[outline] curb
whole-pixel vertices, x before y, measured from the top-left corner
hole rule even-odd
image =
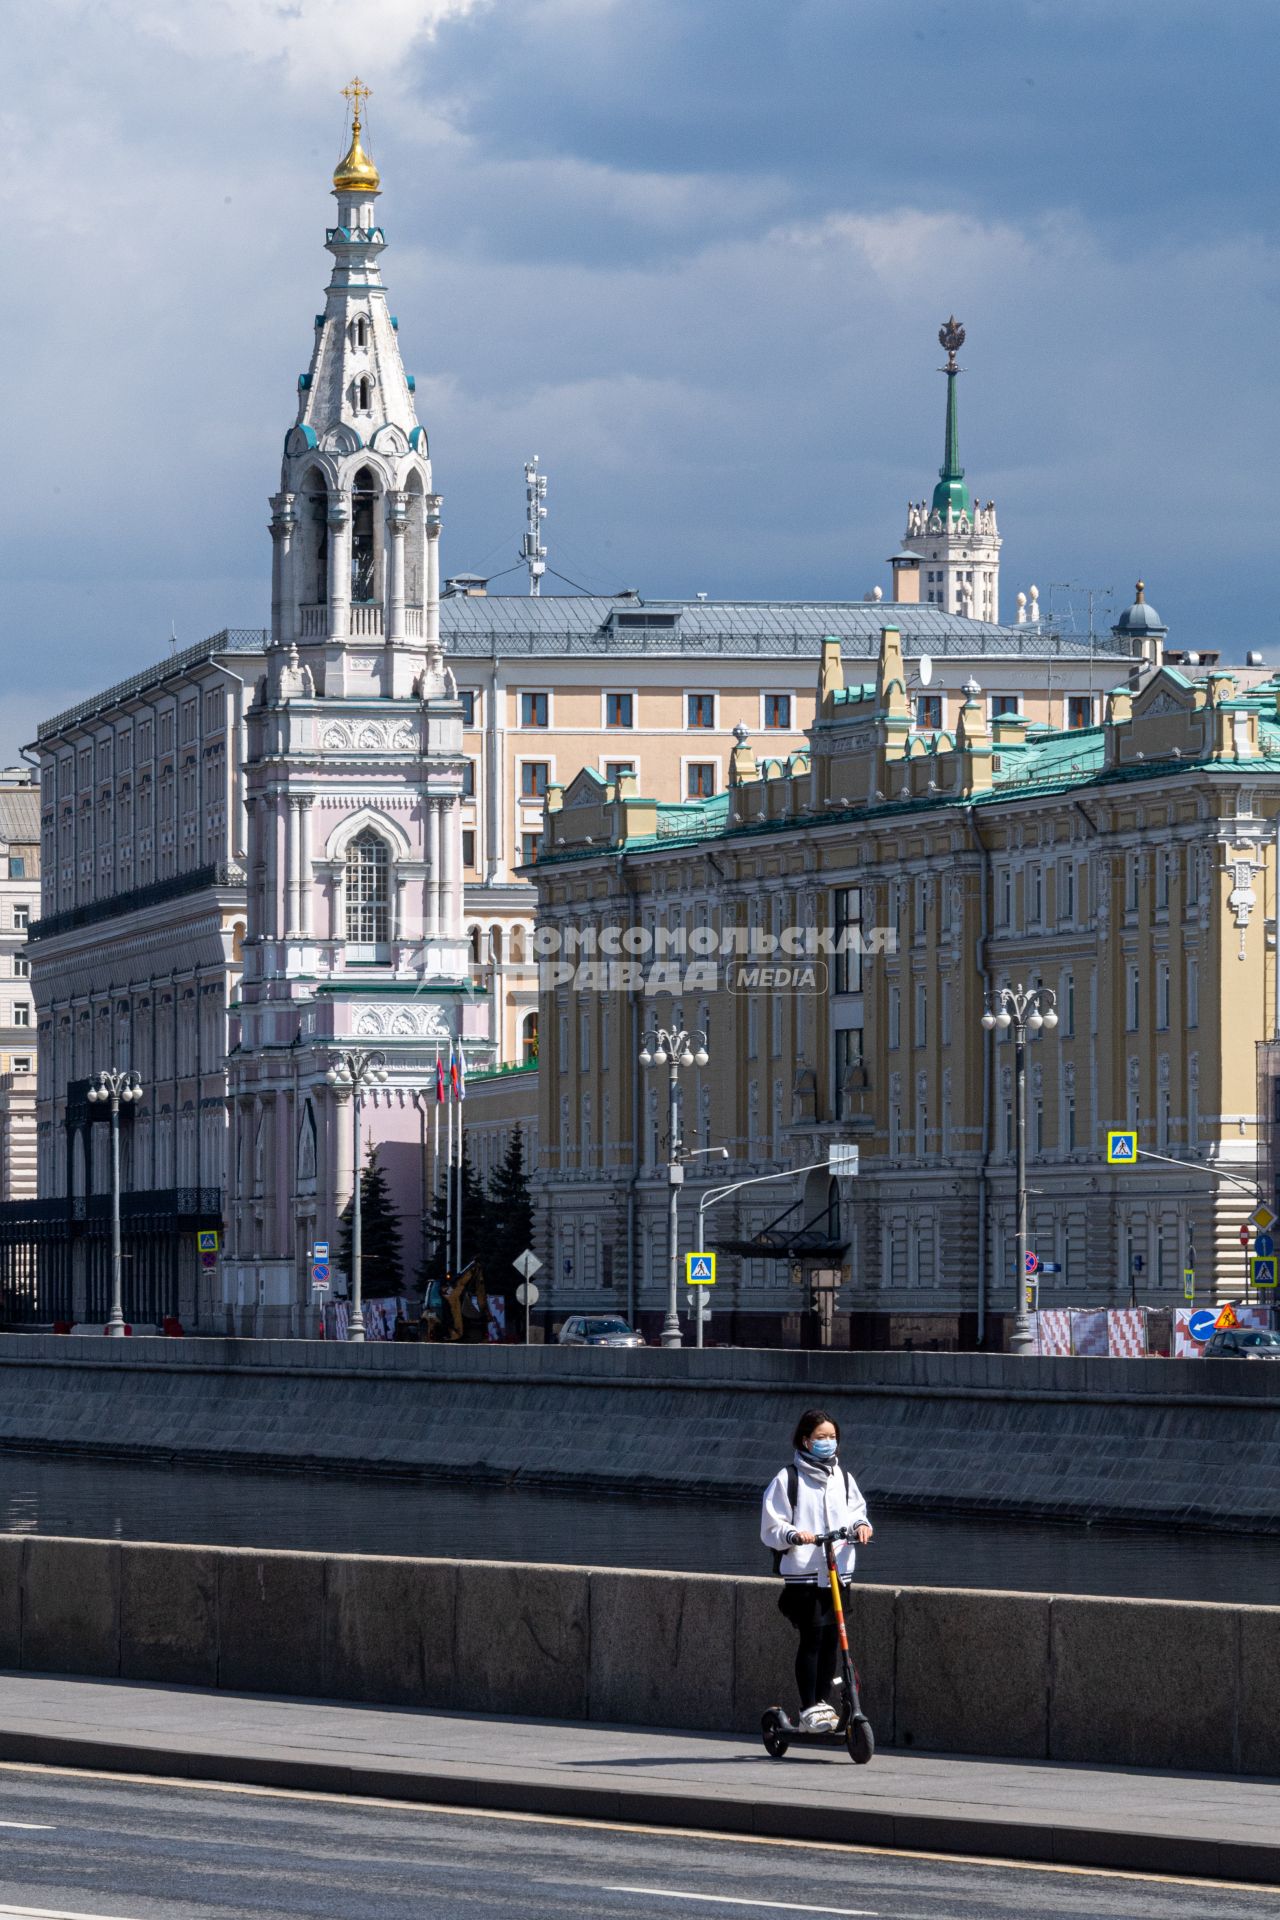
[[[549,1781],[536,1775],[461,1768],[428,1771],[385,1769],[241,1753],[186,1751],[162,1746],[0,1731],[0,1761],[115,1773],[127,1773],[467,1808],[474,1811],[516,1812],[816,1842],[827,1842],[946,1854],[968,1854],[1033,1863],[1280,1885],[1280,1843],[1273,1845],[958,1815],[949,1818],[916,1813],[910,1807],[830,1808],[738,1795],[678,1794]]]

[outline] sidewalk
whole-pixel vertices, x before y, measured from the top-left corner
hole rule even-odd
[[[779,1763],[744,1738],[597,1725],[465,1716],[30,1674],[0,1674],[0,1760],[212,1780],[622,1822],[1118,1868],[1280,1884],[1280,1783],[1247,1778],[889,1752],[858,1769],[838,1750],[796,1750]]]

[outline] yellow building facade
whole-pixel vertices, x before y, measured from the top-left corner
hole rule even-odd
[[[725,793],[705,802],[664,803],[587,768],[551,800],[538,867],[540,964],[539,1184],[555,1311],[609,1301],[656,1331],[667,1296],[667,1077],[638,1063],[644,1034],[665,1025],[705,1036],[708,1064],[679,1072],[686,1178],[680,1201],[681,1248],[720,1248],[712,1333],[741,1340],[865,1344],[999,1344],[1016,1305],[1013,1043],[980,1023],[999,987],[1039,984],[1056,993],[1059,1026],[1028,1041],[1026,1085],[1030,1242],[1046,1266],[1040,1305],[1182,1304],[1189,1269],[1201,1303],[1244,1291],[1239,1229],[1254,1204],[1258,1146],[1256,1049],[1276,1028],[1275,850],[1280,812],[1280,684],[1138,663],[1087,729],[1060,730],[991,708],[972,679],[946,732],[920,731],[897,630],[885,628],[872,678],[856,680],[836,641],[824,648],[808,750],[767,766],[741,729]],[[1143,1156],[1135,1169],[1107,1166],[1107,1131],[1135,1128]],[[834,1143],[858,1144],[859,1176],[833,1184],[825,1165]],[[714,1186],[764,1177],[704,1213],[697,1210]],[[821,1323],[811,1312],[814,1275],[828,1289]]]

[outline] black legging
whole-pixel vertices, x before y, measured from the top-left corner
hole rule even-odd
[[[799,1639],[795,1663],[795,1673],[801,1710],[806,1710],[822,1699],[829,1704],[838,1662],[839,1646],[838,1632],[830,1590],[825,1582],[821,1585],[814,1583],[795,1583],[786,1585],[779,1599],[779,1609],[797,1630]]]

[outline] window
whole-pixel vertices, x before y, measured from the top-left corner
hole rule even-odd
[[[474,690],[467,689],[458,691],[458,698],[462,708],[463,727],[470,730],[476,726],[476,694]]]
[[[917,981],[915,988],[914,1044],[917,1048],[924,1047],[927,1043],[927,987],[923,981]]]
[[[12,1062],[12,1071],[16,1074],[28,1074],[31,1070],[31,1061],[29,1056],[14,1056]]]
[[[1013,912],[1013,881],[1012,868],[1002,867],[996,874],[996,919],[999,926],[1006,928],[1012,926]]]
[[[526,761],[521,764],[521,796],[525,799],[540,799],[545,797],[547,791],[549,771],[549,763],[540,761]]]
[[[13,926],[15,930],[24,930],[28,928],[30,923],[30,912],[29,903],[15,903],[13,907]]]
[[[354,323],[354,345],[359,349],[364,349],[368,343],[368,326],[367,319],[363,316],[358,316]]]
[[[388,942],[390,921],[390,863],[387,843],[371,829],[365,829],[350,843],[346,858],[346,939],[358,945],[376,945]]]
[[[532,1012],[525,1017],[522,1033],[522,1054],[524,1065],[536,1064],[538,1057],[538,1013]]]
[[[1186,875],[1185,898],[1187,907],[1199,904],[1200,894],[1200,850],[1194,843],[1186,848]]]
[[[851,1117],[853,1104],[852,1097],[861,1080],[862,1048],[862,1033],[860,1029],[837,1029],[834,1035],[834,1091],[833,1106],[837,1120],[844,1120]]]
[[[474,829],[464,829],[462,834],[463,864],[468,869],[474,869],[476,865],[476,835]]]
[[[475,763],[468,759],[462,763],[462,794],[464,798],[474,798],[475,792]]]
[[[1186,992],[1185,1023],[1188,1028],[1198,1028],[1198,991],[1199,977],[1198,958],[1188,957],[1186,964]]]
[[[631,729],[634,724],[634,696],[629,693],[607,693],[606,698],[606,727]]]
[[[31,1011],[28,1003],[15,1003],[13,1012],[14,1016],[13,1021],[14,1026],[20,1028],[28,1028],[31,1024]]]
[[[943,725],[943,703],[941,694],[922,694],[917,696],[915,724],[918,731],[939,731]]]
[[[1163,1030],[1168,1029],[1170,1022],[1170,964],[1166,961],[1160,961],[1157,967],[1157,989],[1156,1022],[1157,1028]]]
[[[1076,885],[1074,861],[1069,860],[1059,868],[1059,920],[1068,924],[1074,923],[1076,908]]]
[[[14,976],[18,978],[28,978],[30,974],[30,962],[28,956],[18,953],[14,958]]]
[[[1068,972],[1062,976],[1058,1002],[1058,1007],[1061,1023],[1062,1037],[1069,1038],[1075,1035],[1075,986],[1073,973]]]
[[[693,799],[707,798],[714,795],[716,788],[716,771],[714,763],[689,763],[686,772],[686,787],[687,797]]]
[[[11,855],[8,862],[9,879],[26,878],[24,856]]]
[[[1163,849],[1156,856],[1155,880],[1156,884],[1156,908],[1162,910],[1167,910],[1169,905],[1170,883],[1170,854]]]
[[[605,772],[606,780],[615,784],[624,774],[635,774],[635,762],[628,760],[606,761]]]
[[[769,693],[764,696],[764,726],[766,730],[789,730],[792,725],[792,695],[785,693]]]
[[[1140,855],[1136,853],[1130,853],[1126,859],[1125,882],[1125,911],[1136,912],[1138,908],[1141,876]]]
[[[1141,1003],[1140,970],[1138,965],[1130,963],[1127,968],[1126,1001],[1126,1026],[1129,1031],[1135,1031],[1139,1028]]]
[[[1038,864],[1029,867],[1027,871],[1027,893],[1026,924],[1028,929],[1041,926],[1043,919],[1043,868]]]
[[[371,382],[367,376],[363,376],[356,382],[356,404],[357,410],[363,413],[371,412]]]
[[[833,991],[838,994],[860,992],[862,987],[861,918],[861,890],[857,888],[841,888],[834,891],[833,904],[834,966]]]
[[[896,986],[890,986],[888,994],[888,1046],[891,1051],[897,1049],[900,1044],[901,1012],[901,1002],[900,989]]]
[[[1076,1103],[1074,1095],[1068,1095],[1065,1102],[1065,1138],[1064,1143],[1067,1153],[1075,1152],[1077,1148],[1076,1129]]]
[[[1003,717],[1019,715],[1020,710],[1020,700],[1017,694],[995,694],[990,697],[990,713],[992,720]]]
[[[941,1045],[945,1047],[950,1046],[952,1039],[951,1012],[951,986],[949,981],[942,981],[940,985],[940,1011],[939,1036]]]
[[[715,696],[711,694],[688,694],[687,699],[687,725],[689,729],[715,729]]]
[[[521,837],[521,864],[527,865],[536,864],[540,835],[536,833],[524,833]]]
[[[1085,695],[1068,696],[1067,707],[1067,726],[1069,730],[1077,730],[1090,727],[1093,723],[1093,696]]]
[[[525,728],[546,728],[549,724],[549,695],[545,692],[526,692],[521,693],[521,726]]]

